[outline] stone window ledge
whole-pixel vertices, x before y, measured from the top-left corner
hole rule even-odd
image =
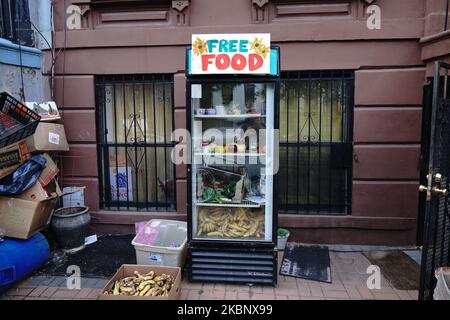
[[[6,39],[0,38],[0,63],[5,64],[20,66],[22,61],[22,66],[24,67],[40,69],[42,65],[42,51],[38,49],[30,47],[17,45]]]

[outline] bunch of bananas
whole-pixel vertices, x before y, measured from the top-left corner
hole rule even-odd
[[[197,236],[219,237],[232,238],[259,238],[264,237],[264,210],[257,210],[253,211],[248,209],[240,208],[235,209],[227,208],[215,207],[213,208],[200,208],[198,215],[198,223]]]
[[[138,271],[134,271],[134,276],[127,277],[123,279],[116,281],[113,287],[108,291],[103,292],[106,295],[120,295],[154,297],[160,296],[164,297],[168,297],[170,289],[171,289],[174,283],[174,279],[171,275],[163,274],[159,276],[155,276],[155,272],[151,271],[145,275],[141,275]]]

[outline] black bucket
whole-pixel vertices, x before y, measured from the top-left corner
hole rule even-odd
[[[84,206],[79,206],[75,207],[67,207],[56,209],[53,215],[51,225],[52,229],[55,234],[57,240],[63,250],[69,253],[77,252],[85,247],[85,239],[87,235],[90,221],[90,216],[88,207]]]

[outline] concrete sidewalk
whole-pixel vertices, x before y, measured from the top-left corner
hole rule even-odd
[[[342,252],[330,252],[332,275],[332,283],[330,284],[290,277],[279,276],[276,288],[265,286],[234,285],[214,283],[190,283],[184,278],[181,289],[182,290],[181,299],[186,300],[239,300],[243,299],[260,300],[337,300],[341,299],[348,300],[372,299],[381,300],[418,300],[418,291],[397,290],[382,276],[381,281],[381,289],[368,290],[366,283],[369,276],[366,272],[368,266],[372,264],[365,258],[361,252],[354,252],[349,249]],[[82,278],[80,290],[71,290],[67,289],[65,277],[51,276],[35,276],[27,279],[5,293],[0,300],[95,300],[108,279],[100,278]],[[282,253],[280,253],[279,264],[282,259]],[[353,250],[358,249],[352,246]]]

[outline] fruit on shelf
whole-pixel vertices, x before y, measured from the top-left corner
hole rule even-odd
[[[246,151],[246,145],[244,144],[238,144],[237,147],[237,152],[240,153],[245,153]]]
[[[229,208],[213,207],[215,208],[201,208],[198,213],[198,221],[197,236],[202,237],[233,238],[264,238],[264,211],[260,209],[254,210],[246,208],[239,208],[235,209]]]
[[[221,149],[218,145],[214,143],[210,143],[209,145],[205,147],[205,151],[209,153],[219,153]]]

